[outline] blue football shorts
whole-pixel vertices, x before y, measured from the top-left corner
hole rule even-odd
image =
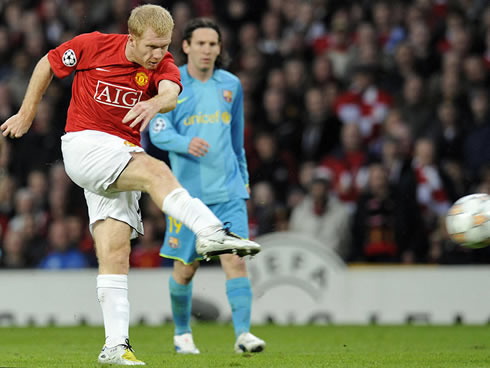
[[[193,232],[171,216],[167,216],[167,225],[165,237],[163,245],[160,251],[160,256],[180,261],[186,264],[190,264],[196,260],[203,260],[202,256],[198,255],[195,249],[196,236]],[[229,223],[230,231],[244,238],[248,238],[248,219],[245,199],[236,199],[227,202],[210,205],[207,205],[215,215],[224,223]]]

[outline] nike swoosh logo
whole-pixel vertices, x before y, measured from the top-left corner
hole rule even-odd
[[[180,104],[186,101],[189,97],[185,97],[183,98],[178,100],[177,103],[178,104]]]
[[[109,70],[97,67],[96,70],[100,71],[109,72],[111,71]]]

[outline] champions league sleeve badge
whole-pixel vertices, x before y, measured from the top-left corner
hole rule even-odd
[[[65,51],[62,57],[62,61],[64,65],[68,67],[72,67],[77,63],[77,59],[75,53],[72,49],[69,49]]]

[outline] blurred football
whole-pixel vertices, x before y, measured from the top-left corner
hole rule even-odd
[[[490,196],[482,193],[465,196],[457,200],[450,208],[446,217],[446,228],[449,235],[452,240],[461,245],[472,248],[481,248],[490,245]]]

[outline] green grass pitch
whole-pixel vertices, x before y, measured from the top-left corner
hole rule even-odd
[[[330,367],[363,368],[391,367],[396,368],[412,367],[423,368],[479,368],[490,367],[490,326],[484,326],[277,326],[271,325],[254,327],[252,332],[266,340],[267,346],[264,352],[257,354],[235,354],[233,350],[234,337],[231,326],[215,324],[194,324],[193,329],[194,338],[201,351],[200,356],[180,356],[174,353],[172,342],[173,327],[169,325],[158,327],[135,326],[130,329],[131,341],[135,348],[137,357],[146,362],[148,367],[295,367]],[[0,328],[0,367],[37,368],[51,367],[68,368],[80,368],[103,367],[95,362],[103,341],[103,327],[29,328]]]

